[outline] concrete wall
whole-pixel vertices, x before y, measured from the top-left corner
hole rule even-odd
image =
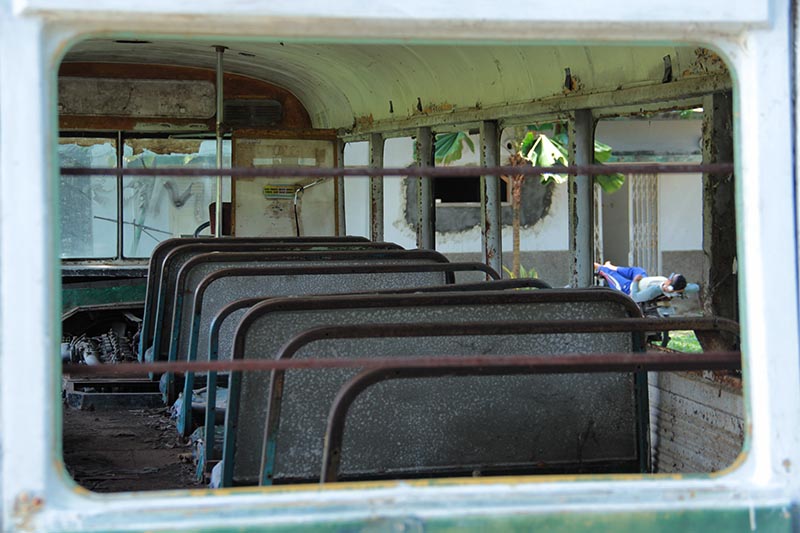
[[[741,380],[718,372],[661,372],[648,374],[650,405],[650,428],[653,470],[658,473],[690,473],[719,471],[731,465],[742,450],[744,435],[744,428]]]
[[[542,250],[521,252],[521,264],[527,269],[535,269],[538,278],[548,283],[554,288],[565,287],[569,284],[572,261],[572,256],[569,250],[557,251]],[[482,253],[444,253],[450,261],[483,261]],[[512,255],[510,251],[503,256],[503,265],[511,270],[512,262]]]

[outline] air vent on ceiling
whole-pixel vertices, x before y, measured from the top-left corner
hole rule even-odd
[[[279,101],[265,99],[236,99],[224,101],[224,110],[223,121],[226,127],[234,129],[241,128],[264,128],[274,126],[280,122],[282,118],[282,107]]]

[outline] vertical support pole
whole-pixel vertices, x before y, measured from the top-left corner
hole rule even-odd
[[[594,226],[593,235],[593,257],[600,261],[604,256],[604,236],[603,213],[603,192],[602,187],[596,183],[593,186],[593,222]]]
[[[736,218],[734,176],[730,174],[703,174],[703,246],[705,261],[704,299],[703,304],[705,314],[738,320],[737,281]],[[703,99],[703,133],[702,152],[704,164],[733,162],[733,136],[732,95],[730,91],[711,94]]]
[[[481,195],[481,222],[484,262],[502,275],[502,226],[500,188],[500,176],[482,176],[480,177]],[[481,144],[480,163],[482,167],[493,167],[500,166],[500,143],[498,125],[496,121],[482,121],[480,129],[480,140]]]
[[[223,67],[223,55],[226,47],[222,46],[215,46],[216,54],[216,165],[217,169],[222,169],[223,165],[223,146],[222,129],[224,108],[223,104],[224,100],[223,87],[224,82]],[[223,222],[222,220],[223,214],[223,177],[220,173],[217,177],[215,207],[215,236],[220,239],[222,235]]]
[[[336,207],[335,230],[336,236],[342,236],[347,235],[346,228],[345,193],[345,179],[342,175],[335,178],[335,199]],[[336,164],[338,168],[344,168],[344,155],[345,143],[339,138],[336,144]]]
[[[593,265],[594,259],[593,230],[592,226],[593,220],[592,210],[593,204],[593,176],[577,175],[569,177],[569,209],[570,231],[570,247],[573,257],[573,264],[571,286],[576,287],[587,287],[592,285]],[[592,112],[588,109],[574,111],[569,123],[569,165],[587,165],[593,163],[594,147],[594,132]]]
[[[418,217],[417,232],[417,248],[435,250],[435,206],[433,194],[433,182],[431,177],[418,177],[417,198],[417,213]],[[432,131],[429,127],[418,128],[416,140],[417,163],[419,167],[434,167],[434,143]]]
[[[370,239],[375,242],[384,241],[384,176],[376,176],[370,178]],[[383,168],[384,164],[384,139],[382,135],[378,133],[374,133],[370,135],[369,144],[370,168]]]
[[[124,225],[123,198],[123,174],[118,174],[116,180],[117,192],[116,196],[117,212],[117,238],[116,257],[119,261],[123,259],[124,251],[123,235]],[[120,170],[123,166],[124,160],[124,136],[122,131],[117,131],[116,167]]]

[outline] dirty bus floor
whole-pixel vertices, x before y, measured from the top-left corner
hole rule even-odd
[[[97,492],[111,492],[203,488],[202,484],[195,479],[190,446],[182,442],[165,408],[147,409],[82,411],[65,406],[63,413],[63,446],[64,462],[69,473],[78,484],[89,490]]]

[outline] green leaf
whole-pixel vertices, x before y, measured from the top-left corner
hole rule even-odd
[[[520,154],[534,166],[549,167],[568,166],[568,137],[566,133],[559,133],[550,137],[539,132],[528,131],[520,145]],[[605,175],[599,175],[594,178],[606,193],[612,193],[619,189],[624,183],[624,175],[619,173]],[[612,148],[608,145],[595,140],[594,147],[594,164],[601,164],[609,160],[612,155]],[[555,183],[559,184],[567,182],[568,178],[567,174],[546,173],[541,175],[541,184]]]
[[[607,162],[610,158],[612,154],[612,148],[608,145],[595,140],[594,147],[594,158],[596,163],[603,163]]]
[[[526,269],[524,266],[520,265],[520,272],[518,277],[514,272],[504,265],[503,264],[502,268],[505,273],[512,279],[523,278],[538,278],[538,273],[532,266],[530,269]]]
[[[534,132],[528,131],[520,144],[519,153],[523,155],[523,157],[531,150],[538,136]]]
[[[555,143],[547,136],[543,134],[537,134],[536,137],[527,153],[522,152],[523,157],[529,161],[534,166],[548,167],[557,166],[565,166],[567,163],[567,158],[564,147],[555,141]],[[550,182],[563,183],[567,181],[567,175],[551,173],[546,173],[541,175],[541,182],[545,184]]]
[[[435,141],[435,159],[436,163],[446,165],[462,158],[463,152],[463,146],[465,145],[469,148],[471,152],[475,151],[473,142],[467,132],[448,132],[450,133],[437,134]]]
[[[552,139],[566,157],[568,155],[567,148],[569,142],[569,138],[567,132],[562,132],[553,136]]]
[[[595,180],[602,188],[607,193],[612,193],[621,188],[624,183],[624,175],[619,173],[613,173],[615,174],[603,175],[596,175]]]
[[[475,148],[474,143],[470,136],[467,134],[462,132],[462,137],[461,139],[466,146],[470,149],[470,151],[474,153],[475,152]]]

